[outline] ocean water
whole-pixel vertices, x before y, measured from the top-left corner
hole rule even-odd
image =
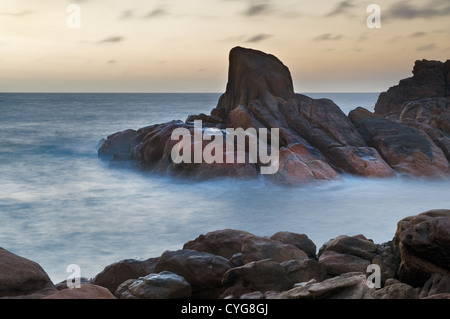
[[[208,113],[217,103],[220,94],[0,94],[0,246],[19,255],[39,263],[55,283],[66,279],[68,264],[79,264],[82,277],[93,277],[111,263],[128,258],[143,259],[160,256],[163,251],[181,249],[184,243],[210,231],[228,228],[244,230],[260,236],[269,236],[281,230],[307,234],[315,243],[318,250],[324,242],[337,236],[362,234],[378,243],[389,241],[394,235],[397,222],[404,217],[439,208],[450,208],[450,182],[400,179],[368,179],[346,176],[342,180],[296,188],[287,188],[264,183],[263,179],[254,181],[220,180],[195,183],[142,173],[131,168],[113,165],[97,157],[98,141],[110,134],[129,128],[137,129],[148,125],[176,119],[185,120],[189,114]],[[306,94],[315,98],[324,97],[333,99],[345,113],[359,105],[372,110],[378,95],[374,93],[334,94]]]

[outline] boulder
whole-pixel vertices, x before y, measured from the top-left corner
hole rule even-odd
[[[421,298],[431,297],[431,296],[439,294],[446,294],[444,293],[450,294],[450,276],[443,276],[439,274],[435,274],[426,282],[425,282],[424,286],[420,289],[419,296]]]
[[[319,282],[325,279],[327,275],[327,270],[324,264],[320,263],[312,258],[307,260],[292,260],[281,263],[281,265],[290,281],[294,283],[298,283],[307,282],[313,279]]]
[[[412,126],[399,123],[380,118],[364,118],[357,121],[355,125],[368,144],[376,149],[382,157],[395,171],[411,176],[422,177],[441,178],[449,173],[449,163],[444,153],[425,132]]]
[[[400,260],[400,264],[398,276],[401,281],[416,287],[422,287],[429,278],[435,274],[438,274],[445,277],[450,275],[450,243],[450,210],[433,210],[414,216],[407,217],[398,222],[397,230],[393,240],[395,251],[399,256]]]
[[[277,299],[372,299],[371,295],[372,289],[368,288],[365,275],[357,272],[349,272],[351,273],[346,273],[339,276],[324,280],[323,282],[307,284],[307,285],[296,287],[278,294]]]
[[[223,257],[229,259],[236,253],[240,253],[242,248],[242,244],[245,239],[254,235],[244,231],[229,229],[224,229],[226,230],[221,230],[210,232],[205,235],[201,235],[194,240],[188,242],[184,244],[183,249],[187,249],[196,250],[202,252],[206,252]]]
[[[278,262],[282,262],[290,260],[304,260],[308,259],[308,255],[306,253],[295,246],[290,244],[285,244],[279,241],[260,237],[256,236],[252,236],[246,238],[243,242],[242,247],[243,263],[245,264],[250,262],[255,261],[266,259],[271,259]]]
[[[372,263],[364,259],[353,255],[340,253],[329,250],[331,251],[326,251],[320,255],[319,259],[319,263],[325,267],[328,275],[331,276],[337,276],[345,273],[352,272],[366,272],[367,267]]]
[[[0,248],[0,298],[14,298],[37,299],[57,292],[57,290],[47,274],[38,263],[27,259],[17,255],[2,248]]]
[[[243,266],[230,269],[224,274],[222,282],[224,287],[229,288],[221,295],[224,297],[231,295],[237,298],[244,294],[256,291],[264,292],[269,291],[283,291],[291,288],[293,284],[288,278],[284,269],[278,262],[268,259],[248,263]]]
[[[155,268],[155,272],[159,273],[165,271],[169,271],[183,277],[191,286],[194,297],[201,298],[216,298],[221,291],[222,278],[226,272],[235,266],[229,260],[223,257],[204,252],[186,249],[175,251],[166,251],[161,255]]]
[[[106,288],[113,294],[114,294],[119,285],[125,281],[129,279],[136,279],[147,275],[155,272],[155,268],[158,258],[151,258],[146,260],[140,261],[142,260],[129,259],[123,260],[112,264],[105,267],[105,269],[94,277],[92,281],[93,285],[101,286]]]
[[[364,259],[368,261],[372,261],[376,254],[378,249],[378,245],[374,244],[372,239],[367,239],[364,235],[359,234],[359,235],[352,236],[342,235],[330,240],[321,247],[319,251],[319,256],[327,251],[332,251],[340,253],[345,254],[356,256]]]
[[[192,290],[190,284],[182,277],[168,271],[162,271],[164,272],[151,274],[137,279],[138,280],[129,280],[123,283],[116,291],[116,296],[120,299],[180,299],[189,298],[192,294]]]
[[[399,258],[396,253],[395,255],[392,241],[378,245],[377,255],[372,259],[372,264],[376,264],[380,267],[381,275],[381,286],[387,285],[387,281],[390,279],[394,279],[397,275],[400,262]]]
[[[106,288],[90,284],[83,284],[80,288],[66,289],[61,290],[56,293],[42,298],[43,299],[116,299],[114,295]]]
[[[270,239],[279,241],[285,244],[290,244],[298,248],[303,251],[307,254],[309,258],[316,258],[316,246],[312,240],[310,240],[306,234],[300,234],[289,232],[283,231],[285,232],[278,232],[271,236]]]
[[[396,283],[391,285],[390,285],[380,289],[372,293],[372,296],[377,299],[418,299],[419,296],[416,290],[411,286],[404,283]]]

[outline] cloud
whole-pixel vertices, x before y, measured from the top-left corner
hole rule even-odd
[[[424,32],[419,31],[421,32],[417,32],[410,35],[410,37],[415,38],[426,36],[427,34],[428,33]]]
[[[339,40],[343,38],[343,35],[335,35],[328,33],[324,33],[326,34],[322,34],[312,39],[315,41],[335,41]]]
[[[254,16],[264,14],[269,12],[269,5],[267,4],[252,4],[244,13],[244,15],[249,16]]]
[[[0,12],[0,16],[20,17],[28,16],[34,13],[34,11],[30,10],[23,10],[25,11],[15,12]]]
[[[116,62],[116,60],[109,60],[105,63],[110,64],[115,64]]]
[[[105,38],[102,40],[96,43],[102,44],[107,43],[116,43],[121,42],[125,39],[123,37],[119,36],[111,36],[106,38]]]
[[[330,17],[340,15],[349,15],[350,13],[351,8],[355,7],[352,0],[345,0],[340,2],[339,2],[333,10],[327,14],[325,15],[328,17]]]
[[[431,44],[424,45],[417,48],[417,51],[427,51],[434,50],[436,47],[437,46],[433,43],[429,43]]]
[[[168,13],[165,9],[161,8],[159,8],[151,11],[142,17],[145,19],[149,19],[158,17],[163,16],[168,14]]]
[[[430,0],[428,3],[420,7],[412,5],[409,1],[403,1],[393,4],[387,12],[388,18],[395,19],[406,19],[425,18],[429,19],[439,17],[450,16],[450,5],[448,0]]]
[[[132,10],[123,10],[121,14],[120,19],[127,20],[125,19],[129,19],[134,17],[134,11]]]
[[[247,40],[248,43],[253,43],[260,42],[269,38],[273,36],[274,35],[264,34],[259,34],[252,37]]]

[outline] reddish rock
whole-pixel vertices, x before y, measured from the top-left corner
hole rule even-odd
[[[69,289],[65,289],[58,292],[54,294],[47,296],[41,299],[116,299],[112,293],[107,289],[103,287],[98,286],[89,284],[84,284],[79,288]]]
[[[0,298],[19,298],[34,299],[41,298],[47,295],[52,294],[58,291],[53,284],[47,274],[38,263],[19,256],[0,247]]]
[[[92,282],[94,285],[101,286],[106,288],[113,294],[114,294],[119,285],[125,281],[129,279],[136,279],[140,277],[143,277],[154,272],[157,261],[158,263],[158,258],[152,258],[142,261],[138,260],[130,259],[123,260],[112,264],[105,267],[105,269],[94,277]]]
[[[450,294],[450,276],[442,276],[439,274],[435,274],[426,282],[425,282],[424,286],[420,289],[419,296],[421,298],[432,297],[430,296],[441,294]]]
[[[449,171],[449,163],[444,153],[433,141],[429,136],[422,131],[411,126],[386,120],[386,119],[365,118],[357,121],[355,124],[361,134],[370,146],[374,147],[391,167],[398,172],[412,176],[436,178],[446,176]]]

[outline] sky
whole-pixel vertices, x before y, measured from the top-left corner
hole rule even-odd
[[[423,59],[444,61],[450,58],[450,1],[442,0],[187,0],[0,0],[0,92],[225,92],[227,79],[229,51],[236,46],[257,49],[277,56],[290,70],[296,92],[381,92],[398,83],[400,79],[412,76],[414,61]],[[369,28],[366,21],[373,12],[366,12],[369,4],[377,4],[380,9],[381,28]],[[79,15],[69,9],[75,3],[79,9]]]

